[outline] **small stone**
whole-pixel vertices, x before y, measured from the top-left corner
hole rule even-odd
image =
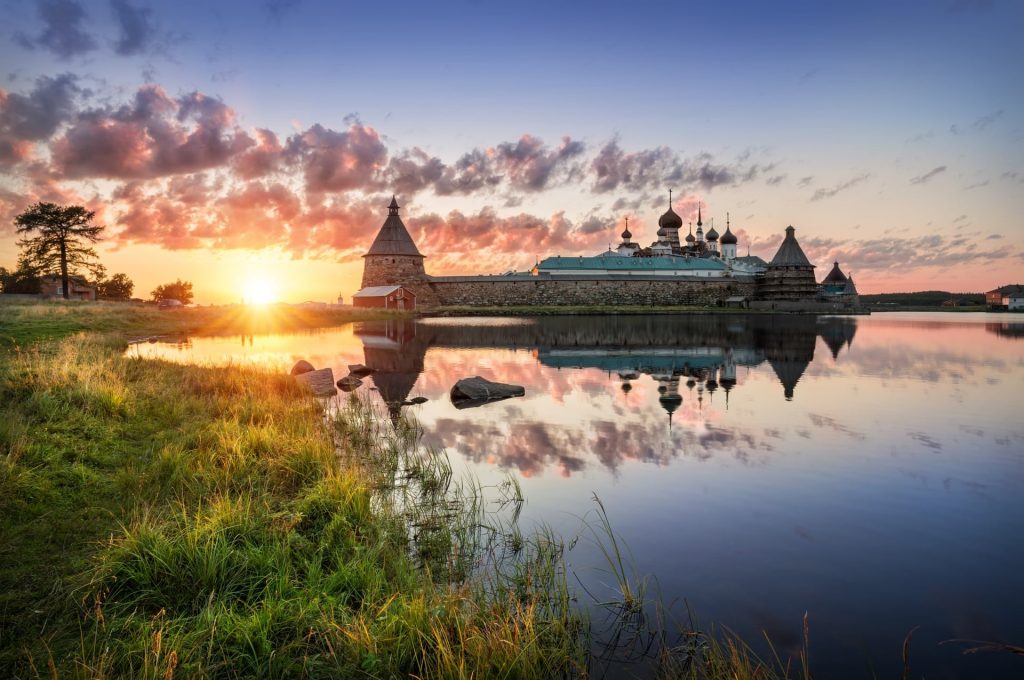
[[[346,392],[350,392],[356,389],[362,385],[362,381],[358,378],[349,375],[344,377],[337,381],[337,387]]]
[[[305,360],[299,360],[292,368],[290,374],[295,376],[314,371],[315,370],[314,366]]]
[[[312,391],[317,396],[331,396],[335,395],[337,391],[335,388],[332,369],[328,368],[310,371],[296,375],[295,378],[299,383],[304,385]]]
[[[360,378],[367,376],[375,372],[375,369],[370,368],[362,364],[354,364],[348,366],[351,375]]]
[[[452,387],[450,394],[451,401],[456,408],[466,408],[478,406],[488,403],[513,397],[524,396],[525,391],[522,386],[493,382],[478,376],[461,379]]]
[[[411,405],[416,405],[424,403],[428,401],[427,397],[418,396],[409,400]]]

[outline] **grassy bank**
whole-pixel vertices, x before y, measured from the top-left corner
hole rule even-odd
[[[196,315],[165,316],[152,310],[60,304],[5,310],[4,331],[11,340],[0,369],[0,676],[17,678],[326,677],[585,677],[594,673],[593,630],[576,608],[562,559],[563,543],[549,532],[522,533],[514,523],[522,500],[512,479],[493,490],[454,480],[444,453],[423,449],[415,425],[401,420],[396,426],[356,399],[328,412],[287,377],[248,367],[206,368],[124,357],[127,337],[180,330],[200,321],[214,329],[233,328],[238,319]],[[659,677],[775,677],[789,674],[780,664],[761,664],[741,641],[668,625],[648,606],[642,581],[622,560],[610,524],[602,514],[594,535],[605,538],[619,593],[603,603],[622,623],[611,637],[641,639]]]
[[[221,334],[278,332],[331,326],[358,320],[408,316],[396,312],[335,306],[301,307],[288,305],[201,307],[160,310],[153,304],[143,303],[35,302],[5,301],[0,295],[0,349],[28,345],[37,341],[58,339],[77,332],[112,334],[124,339],[141,335]]]
[[[414,430],[379,430],[382,421],[357,401],[325,420],[321,406],[288,377],[240,367],[214,369],[123,357],[124,335],[152,331],[161,318],[142,314],[117,321],[119,332],[79,334],[6,352],[0,373],[0,664],[4,677],[320,677],[459,676],[536,677],[550,670],[569,676],[582,673],[580,640],[556,566],[557,542],[523,539],[512,561],[483,561],[481,550],[493,557],[495,547],[480,537],[482,496],[453,486],[440,457],[416,452]],[[71,328],[112,323],[83,317],[96,309],[65,305],[59,310],[17,310],[31,328],[5,325],[12,338],[41,337],[39,318],[65,336]]]

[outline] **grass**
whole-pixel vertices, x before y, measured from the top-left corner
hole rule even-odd
[[[329,413],[290,378],[250,367],[206,368],[124,357],[122,348],[128,334],[176,329],[176,324],[144,309],[113,320],[110,308],[58,305],[5,310],[5,330],[14,340],[0,367],[0,668],[2,677],[496,677],[581,676],[587,671],[577,615],[571,611],[557,540],[550,536],[506,538],[522,501],[514,482],[493,490],[454,480],[443,452],[422,450],[416,428],[406,422],[395,430],[384,416],[356,399]],[[81,327],[113,332],[75,333]],[[26,346],[26,338],[52,338]]]

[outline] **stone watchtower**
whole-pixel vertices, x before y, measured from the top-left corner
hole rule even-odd
[[[402,285],[407,287],[417,294],[420,303],[432,303],[434,296],[428,285],[429,278],[424,269],[424,256],[420,253],[400,217],[398,201],[393,197],[388,209],[388,216],[368,251],[364,256],[364,268],[361,287],[365,288],[375,286]]]

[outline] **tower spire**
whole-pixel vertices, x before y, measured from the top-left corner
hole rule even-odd
[[[397,217],[400,207],[398,203],[397,204],[396,196],[393,194],[392,200],[388,207],[389,211],[389,215],[396,215]]]
[[[672,199],[673,190],[669,188],[669,209],[671,209],[673,204],[673,197]]]
[[[702,226],[701,209],[701,204],[699,201],[698,208],[698,215],[697,226],[700,227]]]

